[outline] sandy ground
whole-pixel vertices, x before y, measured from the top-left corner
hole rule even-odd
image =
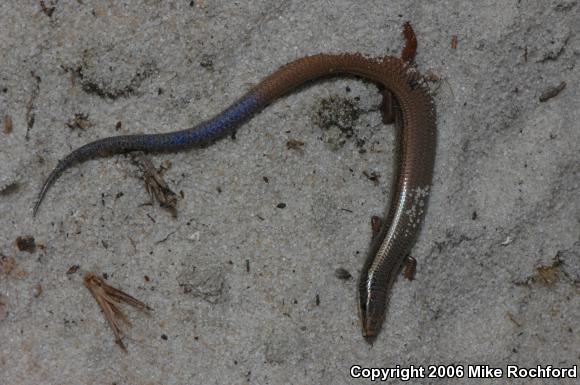
[[[265,384],[366,383],[370,380],[350,378],[350,366],[377,367],[484,364],[506,369],[506,365],[571,367],[580,361],[580,36],[580,5],[578,1],[486,0],[467,5],[462,1],[170,1],[104,2],[51,0],[39,1],[3,0],[0,5],[0,254],[0,384]],[[410,19],[419,38],[418,69],[431,73],[438,114],[438,146],[433,190],[424,227],[412,253],[419,263],[415,281],[396,280],[383,330],[372,348],[362,339],[356,307],[356,282],[370,238],[370,216],[383,213],[390,196],[394,154],[393,129],[381,124],[379,93],[373,84],[349,78],[324,81],[277,101],[241,128],[236,135],[207,148],[150,156],[156,165],[166,164],[165,181],[179,195],[177,218],[150,201],[137,168],[127,156],[119,155],[85,162],[67,171],[50,191],[36,219],[30,213],[42,181],[63,155],[92,140],[118,134],[171,131],[188,127],[214,115],[279,66],[308,54],[343,51],[399,55],[401,24]],[[116,346],[111,331],[81,278],[88,271],[108,277],[107,281],[155,308],[149,316],[124,307],[134,326],[126,331],[127,355]],[[509,380],[504,376],[493,381],[453,379],[444,383],[573,384],[578,380]],[[18,236],[33,236],[36,250],[19,250],[15,242]],[[566,87],[556,96],[541,103],[541,94],[565,81]],[[334,272],[345,268],[354,278],[341,281]],[[416,379],[407,383],[435,383]]]

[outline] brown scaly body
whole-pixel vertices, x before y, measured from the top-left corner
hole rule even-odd
[[[424,85],[420,74],[403,60],[394,57],[368,58],[360,54],[345,54],[331,55],[321,54],[300,59],[283,67],[260,83],[254,90],[267,100],[272,101],[307,81],[330,75],[348,74],[360,76],[385,87],[395,98],[399,107],[402,119],[398,134],[398,165],[391,201],[385,222],[380,233],[374,239],[359,281],[359,305],[363,335],[370,339],[374,338],[380,329],[386,309],[388,292],[403,262],[414,242],[425,213],[427,200],[430,193],[435,156],[436,136],[436,113],[432,99]]]

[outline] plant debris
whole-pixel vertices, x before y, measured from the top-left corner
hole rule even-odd
[[[536,267],[536,274],[532,278],[533,282],[541,284],[545,286],[553,286],[559,279],[560,268],[563,262],[560,259],[556,258],[552,264],[548,266],[543,265]]]
[[[48,16],[49,17],[51,17],[55,9],[55,7],[48,7],[43,0],[40,0],[39,3],[44,14]]]
[[[79,113],[75,113],[75,117],[65,124],[70,128],[74,130],[75,129],[79,129],[84,130],[84,129],[92,127],[94,125],[89,121],[88,116],[88,114]]]
[[[143,174],[142,178],[145,184],[146,189],[150,196],[151,201],[151,205],[154,197],[158,201],[161,207],[170,211],[173,217],[177,217],[177,211],[176,207],[177,203],[177,196],[167,185],[163,178],[163,174],[169,167],[161,167],[157,170],[148,156],[142,153],[138,153],[132,156],[133,161],[141,170]]]
[[[19,236],[16,240],[16,244],[19,251],[26,251],[30,253],[32,253],[36,251],[36,244],[35,240],[33,236]]]
[[[286,143],[286,145],[287,149],[292,150],[304,151],[303,150],[303,148],[305,144],[304,142],[299,140],[289,139]]]
[[[101,278],[94,274],[89,272],[84,276],[84,284],[94,297],[102,311],[109,325],[114,332],[116,344],[125,352],[128,352],[122,341],[124,335],[120,326],[119,320],[123,321],[127,326],[131,327],[132,325],[127,316],[116,306],[123,302],[128,304],[142,311],[146,312],[153,310],[149,306],[142,302],[116,288],[109,285]]]
[[[0,294],[0,321],[1,321],[5,318],[8,313],[6,309],[7,308],[8,300],[4,295]]]
[[[451,48],[453,49],[457,49],[458,39],[457,35],[452,35],[451,42]]]
[[[381,176],[381,174],[374,171],[369,172],[365,170],[362,173],[365,177],[371,181],[377,186],[379,185],[379,179]]]
[[[35,102],[39,94],[41,78],[33,72],[30,73],[34,81],[34,83],[32,91],[26,107],[26,114],[27,130],[25,135],[25,139],[29,141],[29,131],[33,128],[35,121],[35,115],[34,111],[35,107]]]
[[[10,115],[6,114],[4,117],[4,128],[3,130],[5,134],[9,135],[13,130],[13,123],[12,118]]]

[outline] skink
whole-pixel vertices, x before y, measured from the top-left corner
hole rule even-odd
[[[410,63],[414,55],[414,47],[406,46],[401,58],[389,57],[371,58],[358,53],[322,54],[301,58],[282,67],[263,80],[240,99],[214,118],[189,129],[161,134],[127,135],[104,138],[87,144],[73,151],[60,161],[43,184],[33,211],[35,216],[48,189],[63,172],[74,163],[98,156],[129,151],[174,151],[201,145],[228,135],[238,126],[267,105],[305,83],[328,76],[353,75],[365,78],[382,86],[395,98],[399,116],[397,171],[390,205],[380,230],[373,240],[359,280],[359,306],[363,335],[369,340],[374,339],[381,327],[386,310],[389,290],[414,242],[424,217],[428,198],[430,194],[435,157],[436,137],[436,113],[433,101],[421,75]],[[385,103],[384,115],[391,114],[392,103]],[[404,36],[413,35],[408,22],[405,26]]]

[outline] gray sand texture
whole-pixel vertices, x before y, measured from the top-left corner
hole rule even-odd
[[[85,384],[362,384],[371,380],[351,377],[351,366],[384,368],[437,365],[485,365],[505,369],[507,365],[571,367],[580,363],[580,4],[577,0],[389,1],[174,1],[2,0],[0,10],[0,261],[0,385]],[[35,219],[31,210],[41,184],[61,157],[83,144],[112,135],[165,132],[186,128],[214,116],[277,68],[300,57],[323,52],[360,52],[370,56],[399,55],[402,45],[401,26],[410,20],[418,38],[417,68],[429,77],[437,111],[437,152],[434,180],[426,219],[412,253],[418,262],[415,280],[396,279],[381,334],[371,347],[362,338],[357,311],[357,281],[371,237],[370,217],[383,214],[391,196],[396,152],[395,131],[381,122],[381,94],[373,83],[349,77],[322,80],[279,99],[238,129],[237,134],[204,148],[148,155],[156,166],[163,165],[165,182],[178,196],[177,217],[150,201],[138,168],[128,155],[115,155],[82,162],[66,171],[51,188]],[[128,353],[120,350],[98,306],[82,283],[85,272],[92,272],[155,309],[148,315],[122,305],[133,326],[123,327]],[[408,384],[577,384],[578,379],[510,379],[503,375],[495,379],[451,378],[409,380]],[[34,236],[36,250],[19,250],[17,237]],[[353,278],[337,279],[336,269],[346,269]],[[544,94],[564,82],[566,86],[554,96]]]

